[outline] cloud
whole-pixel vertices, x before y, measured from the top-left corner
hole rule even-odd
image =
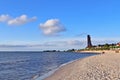
[[[73,46],[78,46],[82,44],[82,42],[78,40],[71,40],[66,42],[68,43],[66,44]]]
[[[3,50],[8,51],[6,50],[11,51],[21,51],[25,50],[26,52],[26,50],[31,51],[38,51],[42,50],[40,51],[45,50],[55,50],[53,49],[60,50],[65,50],[75,48],[75,49],[80,48],[82,42],[81,42],[77,40],[65,40],[61,41],[62,40],[58,41],[51,41],[47,42],[49,41],[41,43],[35,43],[37,42],[33,43],[26,43],[28,44],[25,43],[21,44],[23,43],[19,44],[17,43],[13,44],[15,43],[9,44],[0,44],[0,51],[5,51]]]
[[[69,38],[59,39],[61,38],[57,39],[54,39],[54,41],[52,40],[32,41],[28,42],[30,41],[24,41],[26,42],[22,41],[13,41],[12,43],[12,41],[1,43],[0,44],[0,51],[36,51],[51,50],[56,50],[54,49],[59,50],[63,50],[74,49],[72,48],[77,49],[81,49],[86,47],[87,46],[87,42],[86,38],[80,38],[76,37],[78,38]],[[92,38],[92,44],[95,45],[110,43],[118,43],[120,40],[120,38],[105,38],[101,37],[103,38]]]
[[[44,47],[48,47],[57,46],[53,44],[48,43],[50,44],[42,43],[44,44],[24,44],[20,45],[18,44],[14,45],[10,44],[6,44],[0,45],[0,48],[37,48],[38,47],[39,48]]]
[[[120,39],[118,38],[119,39],[111,38],[93,38],[92,41],[93,45],[106,44],[107,43],[112,44],[110,43],[115,43],[119,42]]]
[[[27,15],[21,15],[21,16],[14,19],[12,19],[8,21],[8,25],[21,25],[25,24],[29,22],[32,22],[36,20],[36,17],[28,18]]]
[[[5,14],[1,15],[0,16],[0,22],[7,22],[12,18],[8,15],[3,15]]]
[[[22,15],[18,17],[14,18],[10,17],[12,16],[6,15],[1,15],[0,18],[0,22],[4,22],[8,24],[9,25],[13,25],[17,26],[25,24],[31,22],[35,21],[37,18],[36,17],[28,18],[27,15]]]
[[[80,37],[87,36],[89,34],[85,32],[84,32],[76,35],[74,36],[76,37]]]
[[[59,34],[61,32],[67,31],[66,30],[63,25],[62,25],[58,19],[49,19],[51,20],[47,20],[45,23],[41,23],[40,26],[41,30],[42,30],[44,35],[51,36],[55,36]]]
[[[23,47],[27,47],[27,45],[0,45],[0,48],[10,48]]]

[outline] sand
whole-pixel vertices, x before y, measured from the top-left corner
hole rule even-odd
[[[120,51],[119,50],[98,50],[96,51],[96,50],[89,50],[87,51],[86,49],[85,51],[78,51],[78,52],[83,52],[83,53],[120,53]],[[77,51],[76,52],[77,52]]]
[[[82,59],[75,61],[69,64],[62,67],[58,70],[52,75],[45,79],[43,80],[120,80],[120,53],[111,53],[109,54],[101,54],[97,55]]]

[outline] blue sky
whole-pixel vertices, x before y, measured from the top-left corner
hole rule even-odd
[[[38,50],[55,49],[59,49],[61,50],[75,48],[77,49],[82,48],[86,46],[86,35],[89,34],[92,36],[93,44],[110,43],[115,43],[119,41],[120,41],[120,32],[119,34],[120,26],[120,4],[119,6],[120,1],[118,0],[58,0],[29,0],[31,1],[25,0],[0,0],[0,50]]]

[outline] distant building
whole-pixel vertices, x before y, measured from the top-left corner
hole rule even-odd
[[[115,45],[118,46],[119,46],[120,48],[120,42]]]
[[[91,48],[92,46],[91,39],[90,35],[87,35],[87,48]]]

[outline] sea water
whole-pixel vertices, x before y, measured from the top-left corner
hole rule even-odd
[[[49,72],[54,70],[56,69],[63,64],[64,64],[77,59],[86,57],[91,56],[96,54],[79,53],[69,52],[0,52],[0,80],[34,80],[38,77],[40,77],[44,75],[49,73]]]

